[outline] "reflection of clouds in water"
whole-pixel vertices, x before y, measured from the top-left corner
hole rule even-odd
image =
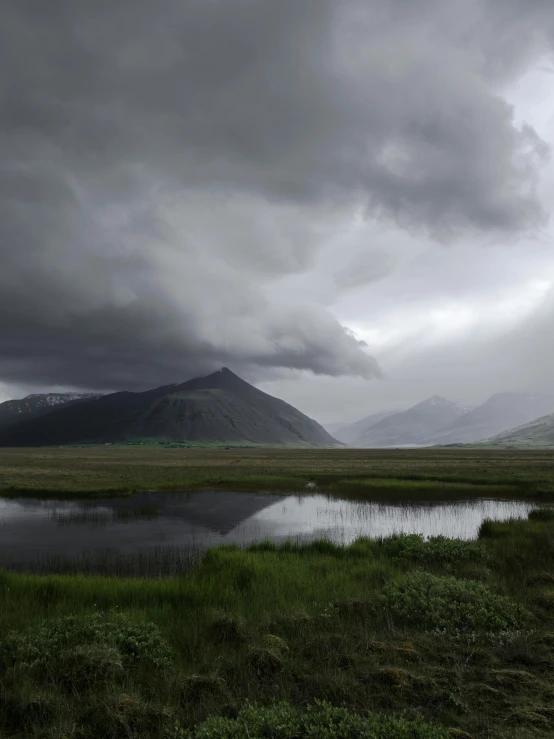
[[[528,502],[492,500],[471,500],[457,503],[404,505],[388,505],[381,503],[365,503],[340,500],[332,501],[320,495],[305,499],[303,507],[295,505],[295,498],[291,496],[285,505],[279,504],[269,507],[254,516],[256,520],[272,525],[276,535],[281,535],[285,528],[292,535],[312,533],[316,531],[326,531],[328,537],[338,541],[352,541],[359,536],[385,536],[397,533],[418,533],[428,536],[443,535],[458,538],[469,539],[476,537],[480,524],[484,519],[503,520],[513,517],[518,518],[526,517],[529,511],[536,506]]]
[[[399,533],[419,533],[427,536],[442,535],[466,539],[475,537],[484,518],[500,520],[525,517],[535,505],[529,502],[474,500],[457,503],[402,505],[341,500],[319,495],[286,497],[218,492],[186,494],[169,493],[143,494],[124,500],[75,502],[71,501],[0,500],[0,564],[24,563],[37,557],[56,554],[74,557],[90,552],[115,552],[133,554],[146,547],[205,548],[223,543],[245,544],[266,539],[278,541],[285,539],[302,540],[328,538],[346,545],[361,536],[378,537]],[[133,511],[138,513],[145,504],[154,505],[159,509],[158,517],[146,520],[130,515]],[[60,527],[56,522],[61,515],[66,525]],[[102,527],[93,524],[99,520],[103,521]]]

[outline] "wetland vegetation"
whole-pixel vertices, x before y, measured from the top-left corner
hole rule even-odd
[[[378,539],[360,538],[345,546],[324,539],[305,543],[264,541],[242,548],[235,544],[211,548],[190,564],[182,575],[155,578],[21,573],[0,569],[0,736],[12,739],[147,739],[278,739],[312,737],[348,739],[546,738],[552,736],[554,681],[554,513],[541,507],[520,520],[483,522],[475,540],[399,535]],[[404,493],[407,502],[424,496],[424,482],[442,483],[443,488],[427,487],[427,500],[457,499],[447,485],[459,483],[480,489],[469,497],[505,497],[552,502],[552,462],[546,454],[467,453],[440,451],[359,452],[195,452],[170,450],[145,455],[129,449],[2,451],[2,492],[88,494],[106,493],[110,473],[119,495],[135,489],[205,486],[254,489],[253,480],[267,480],[260,489],[286,490],[285,478],[303,492],[307,482],[362,499]],[[378,489],[365,480],[390,481]],[[60,520],[60,531],[71,522]]]
[[[210,549],[189,575],[155,580],[72,576],[36,576],[4,571],[0,577],[0,660],[2,664],[0,724],[8,737],[165,737],[422,737],[551,737],[554,653],[554,520],[540,513],[525,520],[482,526],[481,536],[475,542],[402,535],[381,540],[361,539],[345,547],[323,540],[303,545],[260,543],[242,551],[237,545]]]
[[[0,495],[79,498],[112,495],[128,495],[133,492],[148,490],[174,490],[210,488],[283,492],[304,491],[309,483],[315,483],[318,490],[375,500],[412,500],[457,499],[473,497],[554,498],[554,455],[549,451],[527,451],[423,449],[378,450],[330,449],[293,450],[275,449],[161,449],[157,447],[114,446],[81,448],[0,449]]]

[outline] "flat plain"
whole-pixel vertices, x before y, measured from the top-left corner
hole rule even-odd
[[[363,450],[343,449],[167,449],[146,446],[101,446],[85,448],[62,448],[0,449],[0,495],[36,495],[42,497],[81,497],[107,495],[125,495],[142,490],[177,490],[210,488],[283,492],[309,492],[315,483],[319,491],[360,496],[366,499],[420,499],[481,497],[554,498],[554,454],[550,451],[527,451],[436,449]]]

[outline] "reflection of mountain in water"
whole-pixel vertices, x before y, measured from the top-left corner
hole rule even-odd
[[[158,517],[182,519],[195,526],[200,526],[224,536],[240,524],[277,501],[279,496],[213,491],[189,493],[158,493],[154,492],[138,494],[129,499],[98,501],[99,506],[111,509],[115,512],[131,512],[135,509],[147,508],[158,510]]]

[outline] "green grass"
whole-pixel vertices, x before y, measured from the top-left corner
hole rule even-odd
[[[244,551],[233,545],[210,550],[196,568],[185,576],[154,580],[69,576],[35,576],[0,570],[0,736],[24,739],[86,739],[100,737],[171,739],[210,737],[342,737],[444,739],[449,736],[527,739],[552,736],[554,681],[554,520],[534,514],[527,520],[484,524],[478,542],[398,536],[379,541],[361,539],[346,548],[324,540],[307,544],[257,544]]]
[[[285,701],[267,707],[246,704],[239,712],[236,718],[220,717],[212,717],[193,730],[185,730],[177,726],[169,735],[170,739],[209,739],[209,737],[231,739],[250,739],[254,737],[272,737],[272,739],[289,739],[293,737],[297,739],[348,739],[355,736],[361,739],[447,739],[453,735],[444,728],[427,723],[420,718],[402,716],[386,718],[374,716],[364,717],[349,711],[347,707],[332,706],[329,702],[316,700],[303,712]]]
[[[199,489],[208,487],[229,490],[289,492],[310,492],[307,483],[315,482],[318,491],[374,500],[426,500],[488,497],[554,499],[554,457],[548,452],[514,452],[471,450],[351,450],[217,449],[207,450],[109,446],[78,449],[0,449],[0,495],[61,498],[123,496],[137,491]]]

